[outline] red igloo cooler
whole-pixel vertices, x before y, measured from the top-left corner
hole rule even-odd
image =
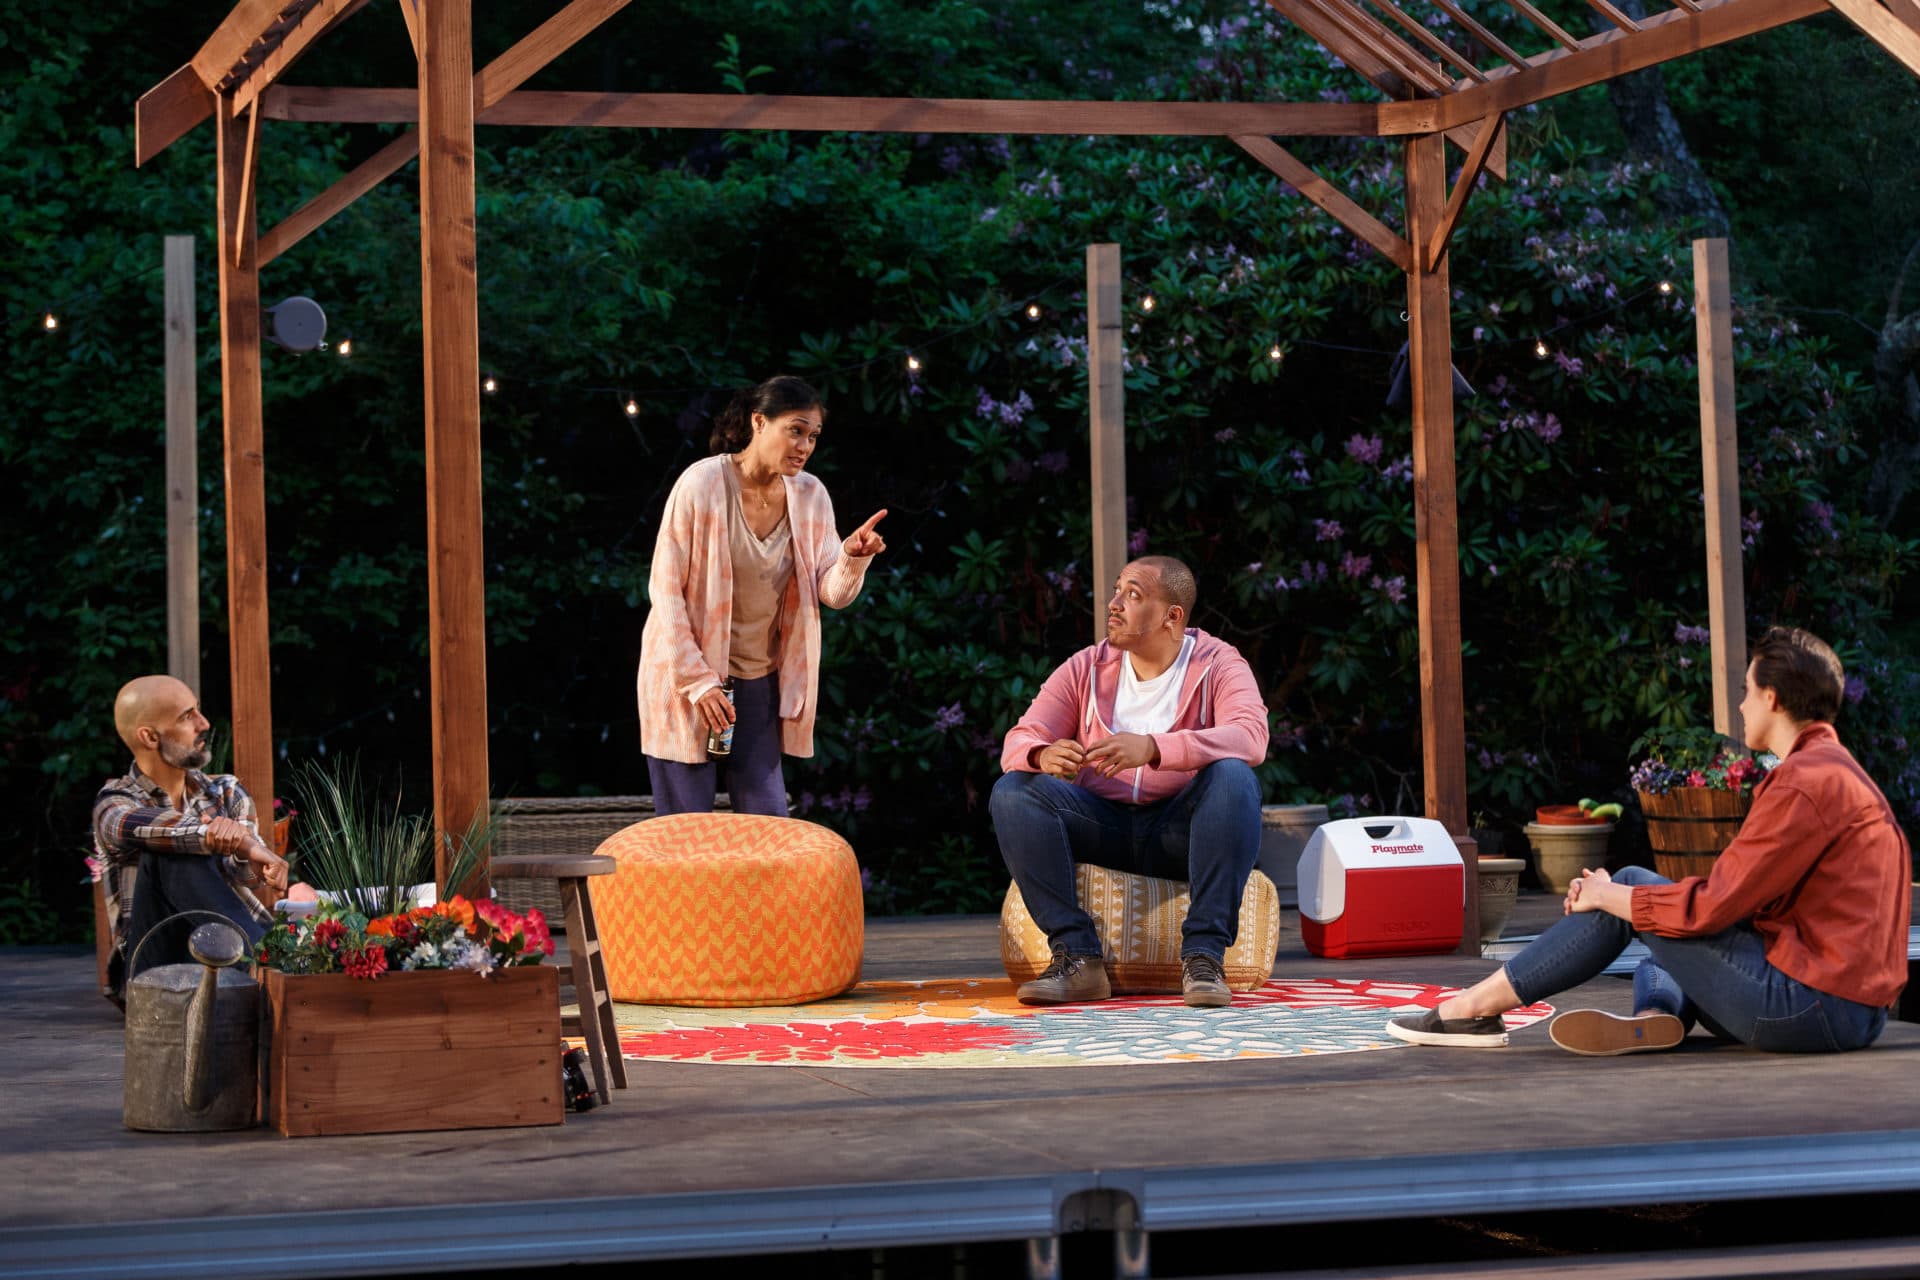
[[[1300,856],[1298,866],[1299,907],[1305,944],[1314,955],[1335,958],[1446,953],[1456,949],[1462,937],[1465,873],[1463,858],[1443,825],[1435,820],[1404,817],[1368,817],[1332,821],[1319,827]]]

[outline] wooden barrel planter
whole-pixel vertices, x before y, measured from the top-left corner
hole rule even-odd
[[[1642,791],[1637,794],[1646,819],[1658,873],[1673,880],[1709,874],[1715,859],[1736,836],[1751,804],[1751,794],[1699,787],[1676,787],[1662,796]]]

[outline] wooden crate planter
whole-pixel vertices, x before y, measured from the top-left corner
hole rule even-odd
[[[483,978],[471,972],[435,970],[390,972],[375,979],[263,972],[262,1109],[269,1122],[286,1137],[562,1124],[558,970],[550,965],[512,967]]]
[[[1662,796],[1642,791],[1636,793],[1647,820],[1649,840],[1655,853],[1656,869],[1660,874],[1676,881],[1687,877],[1708,875],[1717,856],[1736,836],[1751,805],[1751,794],[1700,787],[1676,787]]]

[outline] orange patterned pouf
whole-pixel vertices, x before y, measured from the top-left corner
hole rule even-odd
[[[733,814],[696,814],[656,818],[630,826],[608,838],[596,851],[619,862],[617,873],[592,884],[611,997],[620,1002],[688,1006],[790,1005],[844,993],[858,981],[864,934],[862,890],[856,857],[846,841],[826,828],[797,819]]]
[[[1082,908],[1092,916],[1101,939],[1108,977],[1116,994],[1178,993],[1182,986],[1181,935],[1190,900],[1187,883],[1154,878],[1083,863],[1076,866],[1076,896]],[[1236,941],[1223,958],[1226,981],[1232,990],[1243,993],[1261,988],[1272,975],[1280,931],[1279,897],[1274,884],[1256,868],[1243,891]],[[1010,885],[1002,907],[1000,936],[1003,964],[1010,980],[1022,984],[1038,976],[1052,959],[1048,939],[1028,912],[1017,885]]]

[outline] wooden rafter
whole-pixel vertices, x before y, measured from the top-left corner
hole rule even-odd
[[[1639,31],[1640,27],[1637,21],[1607,0],[1587,0],[1588,4],[1616,27],[1626,31]]]
[[[293,8],[295,17],[314,1],[312,0],[238,0],[233,9],[191,59],[191,64],[208,89],[217,93],[228,84],[236,66],[242,65],[248,51],[269,38],[269,33],[286,20],[285,10]]]
[[[1431,0],[1434,6],[1447,14],[1450,19],[1473,38],[1516,67],[1525,66],[1525,57],[1513,49],[1451,0]]]
[[[1406,13],[1391,0],[1369,0],[1372,4],[1443,61],[1456,67],[1468,78],[1480,83],[1486,82],[1487,76],[1465,55],[1458,52]]]
[[[1903,14],[1890,7],[1884,7],[1875,0],[1831,0],[1832,7],[1916,74],[1920,76],[1920,8],[1910,0],[1891,0],[1908,12]]]
[[[247,69],[230,89],[237,109],[245,109],[321,37],[341,24],[364,6],[368,0],[316,0],[301,12],[271,47],[262,49],[258,57],[244,64]]]
[[[1556,43],[1567,49],[1572,50],[1580,48],[1580,41],[1553,21],[1527,0],[1505,0],[1508,4],[1546,34]]]
[[[474,76],[475,107],[482,110],[506,96],[614,14],[623,9],[630,0],[574,0]],[[260,262],[268,263],[400,168],[418,155],[419,137],[417,128],[389,144],[261,237]],[[411,113],[403,118],[417,122],[419,111],[418,91],[397,91],[412,102]]]
[[[260,114],[256,101],[247,113],[248,122],[243,164],[240,171],[237,207],[251,211],[253,207],[253,186],[258,157],[258,135]],[[240,235],[233,237],[236,268],[240,265],[242,253],[254,249]],[[229,104],[227,109],[229,114],[237,114],[236,109]]]
[[[421,50],[418,0],[397,0],[397,4],[402,14],[417,59]]]
[[[1375,248],[1403,271],[1413,270],[1413,254],[1407,241],[1286,150],[1267,137],[1240,135],[1231,139],[1256,160],[1283,179],[1303,196],[1327,212],[1356,236]]]
[[[135,167],[143,165],[213,115],[216,99],[191,64],[186,64],[142,96],[135,105]]]
[[[1268,0],[1269,4],[1378,89],[1393,98],[1405,98],[1421,93],[1441,93],[1450,84],[1411,48],[1380,26],[1381,40],[1348,18],[1355,11],[1346,0]]]
[[[1485,167],[1494,142],[1505,130],[1504,115],[1483,122],[1477,141],[1465,161],[1432,235],[1424,248],[1426,270],[1435,270],[1446,252],[1449,241],[1474,187]]]

